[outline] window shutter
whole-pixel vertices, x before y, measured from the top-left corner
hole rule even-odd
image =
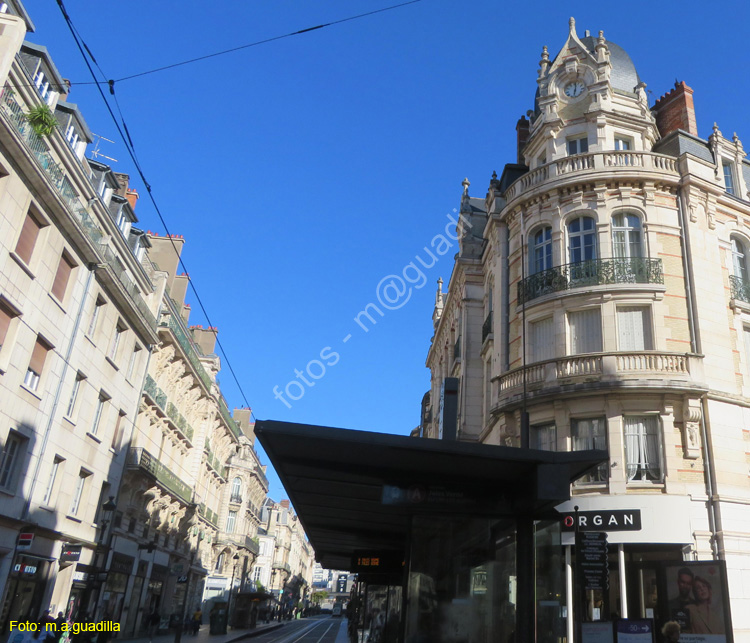
[[[26,218],[22,227],[21,233],[15,249],[16,254],[26,263],[28,264],[31,258],[41,225],[33,218],[31,214],[27,214]]]
[[[14,316],[5,306],[0,303],[0,348],[4,344],[11,322]]]
[[[49,347],[44,341],[38,338],[36,341],[31,357],[29,365],[29,369],[38,375],[41,375]]]
[[[619,332],[619,349],[625,351],[636,351],[651,350],[652,347],[649,310],[643,307],[623,307],[617,309],[618,324]]]
[[[71,272],[74,266],[66,254],[63,253],[59,262],[56,275],[52,287],[51,292],[59,301],[63,300]]]

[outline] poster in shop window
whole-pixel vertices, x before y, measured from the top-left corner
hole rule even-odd
[[[719,561],[691,561],[667,566],[665,571],[667,602],[667,612],[665,622],[670,621],[676,622],[680,627],[680,643],[729,643],[732,639],[726,592],[725,568]]]

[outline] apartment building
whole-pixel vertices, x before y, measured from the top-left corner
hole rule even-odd
[[[156,321],[163,288],[144,266],[145,243],[132,227],[137,221],[126,176],[83,156],[92,136],[78,107],[69,101],[69,88],[46,49],[24,40],[34,26],[20,3],[11,1],[0,5],[0,372],[0,627],[5,632],[9,620],[37,619],[42,608],[65,611],[80,604],[91,610],[101,596],[96,575],[105,566],[107,517],[121,480],[151,349],[159,340]]]
[[[750,529],[748,525],[750,441],[750,293],[748,269],[750,238],[750,168],[739,135],[725,136],[716,124],[710,132],[697,132],[692,88],[680,81],[652,105],[630,56],[602,33],[579,35],[572,18],[567,38],[556,57],[543,47],[537,78],[529,82],[529,113],[516,124],[518,157],[490,180],[486,196],[473,196],[469,179],[463,181],[459,252],[446,290],[439,283],[433,315],[434,331],[426,362],[431,372],[431,388],[422,404],[421,436],[442,438],[445,393],[457,385],[459,440],[558,451],[607,449],[610,460],[574,484],[571,501],[558,508],[563,514],[578,506],[583,520],[637,513],[639,528],[608,530],[608,586],[573,595],[573,533],[539,535],[565,547],[549,557],[536,586],[539,630],[573,638],[573,613],[584,622],[620,616],[679,621],[685,632],[700,633],[698,615],[673,607],[677,576],[712,575],[713,604],[722,620],[712,633],[728,638],[730,612],[735,641],[750,641]],[[514,572],[505,570],[501,594],[513,603]],[[692,594],[683,605],[701,603]],[[489,580],[492,566],[480,570]]]

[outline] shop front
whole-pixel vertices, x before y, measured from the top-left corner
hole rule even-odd
[[[388,435],[265,421],[256,423],[256,433],[282,481],[323,567],[358,571],[359,584],[352,596],[350,617],[362,636],[389,642],[426,641],[433,643],[457,643],[465,641],[559,641],[567,632],[565,562],[560,519],[553,507],[569,499],[570,483],[607,458],[601,451],[558,453]],[[385,557],[378,552],[387,552],[392,569],[385,576],[377,571]],[[393,569],[394,556],[401,568]]]
[[[23,552],[18,552],[13,560],[8,579],[6,594],[1,617],[3,633],[7,630],[8,624],[13,621],[37,620],[45,607],[44,600],[52,560],[47,558]]]

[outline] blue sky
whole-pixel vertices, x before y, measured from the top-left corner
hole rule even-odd
[[[450,278],[454,248],[421,275],[407,268],[443,229],[459,202],[463,177],[471,180],[470,195],[484,196],[491,174],[515,159],[515,122],[532,106],[542,45],[554,56],[567,38],[568,17],[575,16],[579,33],[600,31],[629,52],[653,100],[683,80],[694,89],[699,134],[706,139],[715,120],[727,137],[736,131],[750,149],[747,72],[742,58],[750,29],[750,8],[746,1],[722,2],[721,18],[703,2],[632,2],[625,4],[580,2],[499,3],[488,1],[424,0],[401,8],[114,85],[141,164],[171,232],[185,236],[184,258],[256,417],[405,434],[418,424],[420,399],[430,384],[424,363],[432,332],[431,318],[437,277]],[[284,0],[142,1],[94,3],[66,0],[68,13],[109,79],[124,76],[385,7],[396,2],[325,0],[307,2]],[[164,233],[97,93],[91,85],[76,85],[91,80],[54,0],[26,2],[38,30],[28,39],[48,47],[62,75],[74,82],[69,101],[78,103],[92,131],[117,142],[102,144],[102,152],[120,160],[113,169],[130,173],[143,198],[136,208],[143,228]],[[382,281],[388,299],[389,274],[411,277],[411,298],[401,306],[388,310],[365,332],[353,319],[369,303],[378,304],[376,288]],[[231,408],[244,404],[227,368],[219,378]],[[283,390],[288,389],[298,400],[275,400],[273,389]],[[284,497],[276,477],[271,474],[271,497]],[[195,323],[206,324],[191,296]],[[295,375],[296,368],[312,386]]]

